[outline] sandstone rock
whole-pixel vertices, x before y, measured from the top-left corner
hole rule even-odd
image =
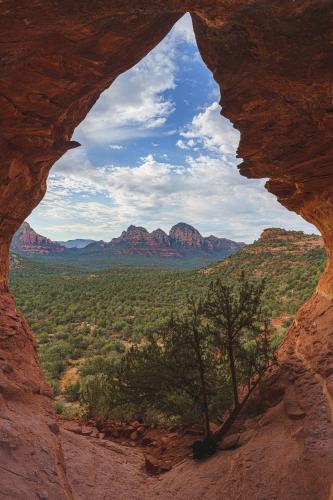
[[[165,450],[167,447],[169,443],[169,441],[168,437],[164,436],[163,435],[160,439],[160,445],[162,450]]]
[[[180,257],[183,253],[194,252],[199,252],[214,253],[219,252],[223,255],[228,255],[237,251],[244,246],[244,244],[213,236],[204,239],[197,230],[188,224],[180,223],[171,228],[168,236],[165,232],[160,229],[155,230],[150,233],[144,228],[132,225],[117,238],[113,238],[110,243],[103,242],[102,249],[107,249],[110,254],[115,255],[130,255],[139,254],[148,256],[157,255],[164,257]],[[101,245],[99,241],[89,245],[89,251],[93,248],[98,249]]]
[[[60,253],[64,251],[65,247],[56,242],[54,242],[47,238],[36,233],[27,222],[24,222],[14,235],[11,246],[11,250],[21,253],[28,254],[43,254]]]
[[[63,427],[64,429],[74,433],[77,434],[81,434],[82,432],[82,427],[78,425],[75,424],[65,423],[64,422]]]
[[[159,461],[156,457],[150,454],[146,454],[148,455],[145,455],[145,465],[146,471],[150,474],[158,474],[160,470]]]
[[[240,169],[241,174],[251,178],[268,178],[267,187],[285,207],[301,215],[321,230],[328,253],[328,262],[314,296],[302,307],[278,352],[279,362],[289,361],[295,364],[289,357],[293,351],[305,366],[295,371],[301,380],[307,370],[323,376],[320,354],[329,357],[333,312],[333,249],[332,226],[333,219],[332,150],[332,69],[331,60],[332,6],[330,1],[303,0],[290,3],[285,0],[209,2],[203,0],[122,2],[84,2],[83,8],[74,8],[69,1],[36,2],[16,2],[8,0],[1,19],[1,71],[0,94],[1,109],[0,230],[0,320],[1,356],[13,366],[12,383],[1,397],[18,431],[21,441],[14,454],[6,453],[1,458],[1,467],[18,472],[14,479],[3,472],[0,476],[0,491],[10,498],[33,498],[36,494],[36,481],[25,480],[42,470],[47,472],[38,476],[40,491],[48,491],[50,498],[61,499],[73,498],[61,459],[62,455],[57,438],[45,424],[54,412],[51,394],[28,392],[31,379],[42,384],[43,376],[37,360],[33,338],[8,291],[8,249],[13,234],[45,195],[49,169],[67,150],[78,145],[69,138],[99,96],[117,76],[135,64],[160,41],[184,12],[191,11],[200,52],[221,88],[223,113],[242,134],[238,155],[243,159]],[[332,468],[332,440],[328,399],[315,384],[304,391],[304,400],[310,402],[312,410],[307,413],[305,433],[310,434],[313,428],[326,437],[326,448],[308,464],[303,461],[303,447],[296,446],[289,452],[294,440],[281,429],[274,429],[282,461],[272,464],[272,451],[267,440],[260,453],[254,443],[252,450],[260,455],[258,462],[262,476],[271,480],[256,486],[250,471],[239,472],[240,458],[235,457],[232,467],[226,461],[220,464],[215,476],[220,479],[209,490],[217,499],[222,490],[226,498],[243,497],[326,499],[331,488]],[[174,476],[173,490],[182,498],[204,497],[200,481],[184,490],[194,477],[185,482],[182,475]],[[227,481],[219,469],[226,463]],[[36,453],[41,441],[46,452]],[[314,434],[311,442],[319,446],[320,442]],[[192,247],[198,243],[195,235]]]
[[[204,241],[200,233],[194,227],[184,223],[179,223],[172,227],[170,231],[169,236],[176,244],[182,248],[187,250],[195,248],[196,249],[202,249]]]
[[[254,431],[250,430],[246,431],[245,431],[240,434],[240,438],[238,444],[240,446],[242,446],[247,443],[253,438],[254,438],[256,434]]]
[[[306,414],[304,410],[303,411],[296,400],[285,400],[284,402],[284,406],[286,413],[290,419],[295,420],[301,419],[305,417]]]
[[[36,494],[39,499],[44,500],[49,500],[50,497],[49,496],[47,492],[43,490],[39,491],[37,491]]]
[[[49,421],[48,426],[51,431],[52,432],[56,435],[58,435],[60,431],[59,426],[57,423],[58,422],[52,421],[54,422],[50,422]]]
[[[240,438],[240,434],[233,434],[228,436],[223,439],[222,443],[219,444],[219,449],[224,450],[228,450],[237,448],[239,445]]]
[[[145,435],[142,440],[142,444],[146,446],[150,445],[153,441],[153,440],[149,435]]]
[[[140,434],[136,431],[135,431],[130,434],[130,438],[132,441],[136,441],[138,439],[139,435]]]
[[[81,430],[81,434],[84,436],[90,436],[92,433],[94,429],[90,427],[86,426],[82,426]]]
[[[167,472],[171,470],[172,468],[172,464],[169,462],[164,462],[160,464],[160,471],[163,472]]]
[[[94,428],[92,428],[90,435],[92,437],[97,438],[99,437],[99,433],[98,429]]]

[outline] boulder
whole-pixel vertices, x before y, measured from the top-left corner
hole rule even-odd
[[[228,436],[223,439],[222,443],[219,444],[219,449],[224,450],[228,450],[237,448],[239,446],[240,434],[233,434]]]
[[[159,460],[154,456],[150,454],[146,454],[148,455],[145,455],[145,467],[146,471],[150,474],[158,474],[160,470]]]
[[[147,446],[151,445],[151,444],[154,440],[154,439],[148,432],[147,434],[143,436],[142,440],[142,444],[145,446]]]
[[[171,462],[165,462],[160,465],[160,471],[163,472],[167,472],[171,470],[172,469],[172,465]]]
[[[72,432],[76,434],[81,434],[82,432],[82,427],[78,425],[75,424],[65,423],[63,426],[64,429],[68,431]]]
[[[135,431],[130,434],[130,438],[132,441],[136,441],[138,439],[139,435],[137,431]]]
[[[306,414],[302,408],[301,408],[296,400],[287,399],[284,401],[284,405],[285,411],[288,417],[293,420],[296,420],[304,418]]]
[[[92,432],[93,429],[90,427],[86,426],[82,426],[81,433],[84,436],[90,436]]]

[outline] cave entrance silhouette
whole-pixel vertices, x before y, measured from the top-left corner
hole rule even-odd
[[[332,2],[311,0],[291,2],[226,1],[209,3],[205,0],[180,1],[174,0],[112,3],[101,0],[73,7],[72,2],[56,0],[44,5],[34,0],[21,4],[8,0],[1,32],[1,57],[3,68],[0,89],[2,107],[0,192],[0,290],[1,366],[8,365],[1,372],[1,408],[5,417],[0,422],[1,435],[7,436],[11,451],[5,445],[0,447],[1,461],[0,487],[9,498],[30,498],[47,496],[53,499],[73,497],[54,423],[53,403],[36,358],[32,336],[8,289],[8,254],[10,241],[14,233],[44,196],[49,168],[67,151],[77,145],[71,139],[74,128],[82,121],[103,90],[109,87],[118,75],[132,67],[163,39],[175,23],[186,12],[190,10],[200,53],[220,86],[223,100],[223,113],[242,134],[238,154],[244,159],[239,171],[248,178],[268,178],[268,188],[282,204],[318,227],[323,236],[328,255],[328,263],[313,298],[301,308],[279,354],[279,374],[262,388],[269,397],[284,393],[280,416],[285,425],[271,422],[246,447],[249,457],[255,457],[260,445],[261,459],[254,469],[267,478],[260,487],[267,497],[287,498],[326,499],[330,496],[333,465],[332,406],[332,350],[331,327],[333,315],[332,212],[332,137],[333,123],[331,85],[332,77],[331,53]],[[236,497],[255,498],[259,494],[251,467],[244,469],[240,479],[241,454],[236,453],[226,469],[231,476],[218,474],[218,489],[231,499]],[[293,421],[283,409],[292,407],[297,396],[304,402],[306,413],[299,434],[292,431]],[[183,480],[178,486],[174,498],[187,496]],[[274,436],[274,463],[272,463],[272,436]]]

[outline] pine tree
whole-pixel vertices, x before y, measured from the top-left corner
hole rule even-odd
[[[238,378],[239,368],[246,359],[249,365],[249,350],[246,349],[246,341],[252,341],[256,339],[265,323],[264,318],[264,312],[262,308],[262,296],[264,289],[265,283],[262,281],[255,283],[248,281],[242,272],[239,283],[231,285],[224,283],[219,279],[211,283],[204,306],[205,313],[214,327],[214,333],[217,346],[219,349],[221,358],[227,358],[232,384],[234,407],[238,409],[240,405],[239,394],[239,382]],[[254,364],[254,360],[252,356],[251,361],[251,369]]]

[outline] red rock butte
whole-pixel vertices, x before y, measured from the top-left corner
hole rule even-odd
[[[279,366],[260,386],[247,411],[257,415],[262,429],[238,452],[224,458],[223,475],[215,471],[215,488],[202,491],[198,473],[192,481],[189,470],[169,472],[161,482],[173,493],[172,498],[191,498],[262,499],[266,498],[316,500],[333,498],[333,305],[333,237],[333,164],[332,143],[333,121],[333,87],[332,0],[170,0],[74,1],[4,0],[1,4],[0,33],[1,78],[0,85],[1,126],[0,220],[0,497],[7,499],[54,499],[77,498],[66,469],[54,413],[52,396],[39,366],[31,334],[8,289],[8,250],[13,234],[43,197],[50,168],[67,150],[79,145],[70,140],[74,129],[84,118],[103,90],[109,87],[117,76],[134,65],[157,45],[186,11],[191,13],[198,46],[203,59],[220,86],[224,114],[242,134],[238,154],[243,160],[239,173],[250,178],[268,178],[267,187],[287,209],[295,211],[320,230],[327,250],[328,262],[315,294],[300,310],[278,354]],[[215,469],[213,460],[203,464],[204,476]],[[110,480],[110,498],[119,498]],[[256,465],[254,469],[246,465],[250,459]],[[160,488],[158,499],[163,498],[164,490]]]

